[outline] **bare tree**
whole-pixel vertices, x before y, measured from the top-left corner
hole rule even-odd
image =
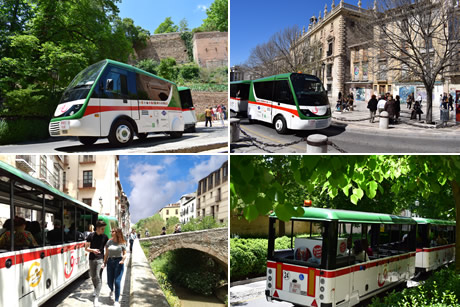
[[[284,73],[301,71],[305,68],[308,61],[309,50],[310,46],[307,41],[300,43],[303,33],[298,26],[292,26],[276,33],[265,43],[257,45],[252,51],[245,65],[251,72],[253,76],[261,77]]]
[[[432,101],[435,82],[444,74],[449,72],[455,64],[460,51],[459,21],[460,9],[454,5],[454,1],[450,0],[379,0],[371,11],[373,15],[366,27],[369,38],[373,40],[373,44],[376,49],[376,61],[386,60],[386,70],[390,71],[398,78],[406,80],[421,81],[424,85],[427,94],[426,123],[432,123]],[[378,70],[382,71],[382,67],[375,65]]]

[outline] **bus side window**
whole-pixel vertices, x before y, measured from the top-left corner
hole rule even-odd
[[[291,91],[289,84],[287,80],[280,80],[276,81],[275,86],[274,100],[278,102],[287,104],[294,105],[294,102],[292,98]]]
[[[254,83],[254,87],[257,98],[274,101],[273,100],[273,93],[274,81],[266,81],[262,82],[256,82]]]
[[[105,75],[105,96],[109,98],[120,98],[128,96],[128,83],[127,72],[119,68],[111,67],[109,72]]]

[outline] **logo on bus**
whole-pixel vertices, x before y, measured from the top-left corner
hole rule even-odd
[[[71,250],[69,256],[70,254],[70,258],[69,260],[65,262],[64,272],[65,276],[65,278],[69,278],[71,275],[73,271],[74,265],[75,263],[74,250]]]
[[[313,255],[317,258],[321,258],[322,251],[322,247],[320,245],[316,245],[313,249]]]
[[[385,267],[382,275],[380,272],[378,275],[378,286],[381,287],[385,284],[386,278],[387,280],[388,274],[387,267]]]
[[[30,267],[28,273],[28,275],[26,279],[29,283],[30,287],[36,287],[40,282],[42,277],[43,271],[43,270],[41,267],[39,262],[34,262]]]

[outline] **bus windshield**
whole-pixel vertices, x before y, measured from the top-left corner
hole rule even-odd
[[[299,74],[292,74],[290,78],[294,89],[295,94],[297,98],[299,105],[304,106],[320,106],[329,104],[326,93],[322,84],[319,80],[307,75]]]
[[[101,61],[88,67],[82,71],[74,78],[65,91],[61,99],[60,103],[63,103],[80,99],[86,98],[89,92],[97,77],[100,73],[107,61]]]

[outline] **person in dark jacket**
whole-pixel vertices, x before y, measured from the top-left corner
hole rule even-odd
[[[374,121],[377,108],[377,103],[378,103],[375,95],[372,95],[371,99],[369,100],[367,108],[370,110],[370,123],[373,123]]]
[[[454,110],[453,105],[453,97],[450,93],[448,99],[448,106],[450,111],[453,111]]]
[[[394,123],[395,113],[396,113],[395,108],[395,102],[392,95],[391,94],[388,96],[388,100],[386,103],[384,107],[384,111],[388,112],[388,113],[390,124],[392,124]]]
[[[401,108],[400,97],[399,95],[396,96],[395,105],[395,112],[396,122],[400,121],[399,120]]]

